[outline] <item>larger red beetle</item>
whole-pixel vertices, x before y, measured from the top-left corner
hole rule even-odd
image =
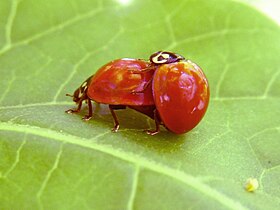
[[[83,101],[86,100],[89,108],[89,114],[83,118],[87,120],[92,117],[92,109],[91,100],[101,103],[108,104],[114,119],[115,123],[113,131],[117,131],[119,127],[119,123],[114,110],[128,107],[138,111],[154,119],[156,124],[156,129],[152,131],[147,129],[147,133],[152,135],[157,134],[160,130],[160,124],[164,125],[167,129],[177,134],[182,134],[192,129],[200,122],[206,111],[209,101],[209,88],[207,80],[201,69],[194,63],[177,54],[169,52],[160,51],[150,55],[150,62],[134,59],[121,59],[110,62],[104,66],[88,79],[74,92],[73,99],[79,105],[76,110],[71,109],[66,111],[68,113],[79,112]]]
[[[159,52],[158,54],[167,58],[165,59],[161,59],[160,64],[157,68],[153,78],[153,91],[156,108],[162,121],[166,127],[174,133],[181,134],[193,129],[200,121],[205,114],[209,101],[209,88],[207,80],[201,69],[194,63],[189,60],[186,60],[182,57],[178,55],[178,60],[174,61],[173,57],[176,57],[176,54],[165,52]],[[158,63],[153,57],[158,55],[151,56],[151,62]],[[164,60],[166,63],[162,64]],[[171,63],[169,60],[170,57]]]

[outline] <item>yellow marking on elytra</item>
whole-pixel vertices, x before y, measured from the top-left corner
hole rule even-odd
[[[116,74],[116,77],[115,82],[118,83],[122,81],[123,79],[123,75],[121,74]]]
[[[88,82],[86,81],[80,86],[79,91],[78,98],[81,98],[86,90],[87,90],[88,86],[87,88]]]
[[[83,88],[87,86],[87,82],[85,82],[80,86]]]
[[[141,74],[130,74],[129,77],[129,79],[134,80],[140,80],[141,78]]]
[[[107,65],[103,71],[104,72],[105,72],[111,69],[112,65],[108,65],[108,67]]]
[[[79,93],[78,98],[81,98],[83,95],[83,93],[80,89]]]

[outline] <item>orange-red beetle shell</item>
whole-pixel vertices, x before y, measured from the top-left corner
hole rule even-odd
[[[141,70],[148,67],[149,63],[145,61],[136,59],[119,59],[110,62],[99,69],[96,73],[92,78],[88,88],[87,94],[89,98],[97,102],[105,104],[116,105],[134,105],[138,106],[143,105],[154,105],[152,90],[150,85],[146,88],[144,88],[152,79],[154,71],[149,71],[140,73]],[[133,94],[133,90],[134,91],[144,89],[142,94]]]
[[[201,69],[195,64],[188,60],[178,62],[160,65],[155,73],[153,80],[153,90],[155,105],[162,121],[168,129],[177,134],[182,134],[192,129],[200,122],[206,111],[209,101],[209,88],[207,80]]]

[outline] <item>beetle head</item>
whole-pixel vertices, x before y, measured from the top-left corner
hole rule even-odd
[[[79,88],[75,90],[73,95],[67,94],[65,95],[68,96],[72,97],[74,102],[78,103],[82,100],[85,100],[87,97],[87,90],[92,77],[93,76],[89,77],[86,81],[85,80]]]
[[[183,60],[185,60],[186,59],[182,56],[181,55],[170,52],[162,51],[158,51],[150,56],[150,62],[156,65],[172,63],[177,62]]]

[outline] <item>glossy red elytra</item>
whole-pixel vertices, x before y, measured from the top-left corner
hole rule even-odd
[[[108,104],[115,123],[113,131],[117,131],[119,127],[119,123],[114,110],[125,109],[127,106],[143,113],[149,116],[150,109],[154,109],[154,104],[151,86],[148,85],[152,80],[153,72],[151,71],[141,72],[141,70],[149,67],[149,63],[142,60],[125,58],[112,61],[100,68],[94,75],[90,77],[75,91],[73,95],[66,94],[74,98],[72,100],[78,104],[77,109],[70,109],[65,112],[70,113],[80,112],[83,101],[87,102],[89,113],[82,119],[89,120],[92,116],[92,107],[91,100],[92,100],[98,103]]]
[[[150,56],[149,62],[137,59],[121,59],[110,62],[99,69],[96,74],[87,79],[73,94],[73,101],[78,104],[77,109],[72,109],[65,111],[68,113],[79,112],[83,103],[86,99],[90,113],[82,119],[89,120],[92,116],[92,109],[91,100],[95,101],[98,103],[108,104],[115,123],[113,131],[117,131],[119,127],[119,123],[114,110],[120,109],[131,108],[144,114],[155,120],[156,130],[147,130],[147,134],[156,135],[160,130],[160,125],[164,125],[169,130],[177,134],[182,134],[192,129],[200,122],[206,111],[209,100],[209,88],[207,80],[201,69],[194,63],[177,54],[170,52],[159,51]]]
[[[167,129],[177,134],[181,134],[189,131],[195,127],[200,121],[204,115],[208,106],[209,100],[209,86],[206,77],[200,68],[194,63],[189,60],[187,60],[181,56],[170,52],[159,52],[154,54],[150,57],[150,61],[157,65],[153,80],[153,87],[152,87],[156,109],[161,120]],[[159,132],[159,129],[154,132]]]

